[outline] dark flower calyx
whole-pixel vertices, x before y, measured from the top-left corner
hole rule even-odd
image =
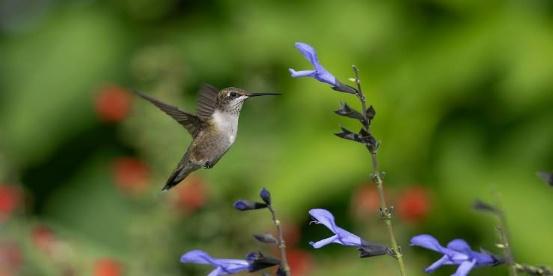
[[[287,274],[284,270],[282,266],[278,266],[280,267],[277,269],[276,275],[279,276],[286,276]]]
[[[252,252],[247,255],[246,259],[250,264],[250,272],[254,272],[260,270],[277,265],[280,265],[281,261],[280,260],[273,257],[269,257],[265,256],[260,252]]]
[[[389,247],[379,244],[370,242],[363,240],[361,240],[361,245],[358,249],[360,253],[360,258],[364,258],[377,256],[386,255],[394,256],[393,249],[392,251]]]
[[[373,120],[376,114],[376,112],[373,106],[372,105],[366,110],[365,115],[369,121],[369,123]]]
[[[337,110],[334,112],[338,115],[356,119],[362,122],[366,121],[362,114],[345,103],[342,103],[341,108]]]
[[[364,129],[362,127],[359,132],[361,143],[367,144],[372,146],[376,146],[377,144],[377,142],[373,135],[371,134]]]
[[[354,133],[349,130],[342,127],[341,128],[341,132],[337,133],[335,133],[335,135],[341,138],[354,141],[358,141],[358,134]]]
[[[267,206],[267,204],[258,202],[255,202],[247,200],[239,200],[234,203],[234,208],[238,210],[243,211],[259,209],[266,208]]]
[[[500,212],[497,208],[492,205],[487,203],[480,200],[476,200],[473,205],[473,207],[474,209],[479,211],[490,212],[495,214],[499,214]]]
[[[352,94],[356,94],[358,93],[356,89],[348,85],[346,85],[342,83],[336,79],[335,81],[335,85],[331,87],[333,88],[332,89],[336,91],[341,92]]]
[[[344,139],[355,141],[360,143],[369,145],[374,146],[377,144],[376,139],[369,133],[363,129],[361,129],[359,133],[355,133],[349,130],[342,127],[341,128],[341,132],[334,134],[337,136]]]
[[[271,234],[268,233],[264,234],[255,234],[253,235],[256,240],[263,243],[272,244],[277,244],[278,242],[278,240]]]

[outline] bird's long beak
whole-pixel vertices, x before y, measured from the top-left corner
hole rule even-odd
[[[275,95],[282,95],[279,93],[247,93],[249,94],[245,94],[249,97],[247,98],[260,96]]]

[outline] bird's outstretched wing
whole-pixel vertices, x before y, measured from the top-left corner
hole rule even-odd
[[[150,102],[177,121],[180,124],[194,137],[197,135],[201,127],[204,122],[198,117],[192,114],[183,111],[174,106],[164,103],[156,99],[137,91],[135,91],[138,95]]]
[[[211,117],[214,111],[216,106],[217,98],[219,92],[218,89],[211,85],[207,84],[203,84],[199,91],[198,100],[198,107],[197,114],[202,120],[206,120]]]

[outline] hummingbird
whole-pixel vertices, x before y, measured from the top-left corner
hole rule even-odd
[[[197,110],[196,114],[185,112],[174,106],[162,102],[156,99],[137,91],[137,94],[157,107],[162,111],[170,116],[186,129],[193,139],[177,166],[168,179],[162,191],[168,190],[180,183],[192,172],[202,168],[210,169],[218,162],[234,143],[237,135],[238,125],[238,121],[241,109],[246,100],[253,97],[269,95],[281,95],[278,93],[251,93],[240,88],[230,87],[220,90],[208,84],[204,84],[199,91]]]

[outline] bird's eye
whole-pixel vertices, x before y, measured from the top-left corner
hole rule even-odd
[[[230,91],[229,96],[234,98],[235,97],[238,95],[236,92],[231,92]]]

